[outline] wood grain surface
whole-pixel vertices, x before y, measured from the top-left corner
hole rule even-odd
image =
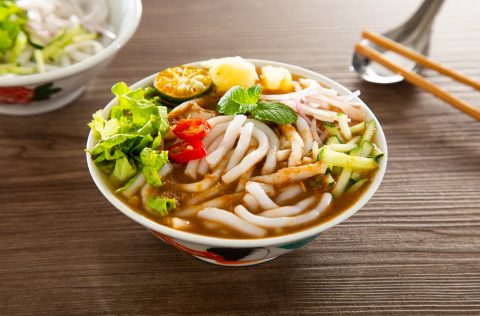
[[[426,93],[405,83],[383,86],[363,82],[347,68],[353,45],[364,26],[382,32],[399,24],[420,4],[417,0],[378,1],[374,0],[308,1],[243,0],[239,1],[145,1],[143,21],[137,34],[105,72],[91,83],[83,95],[70,106],[52,113],[31,117],[0,117],[0,315],[78,315],[99,314],[302,315],[306,314],[421,315],[480,315],[480,124]],[[388,170],[380,189],[366,206],[350,219],[324,233],[306,247],[262,265],[242,268],[226,268],[206,264],[163,244],[112,207],[99,193],[88,174],[83,149],[88,131],[86,126],[92,112],[104,106],[111,97],[109,90],[113,83],[123,80],[130,84],[167,66],[216,57],[235,55],[275,60],[303,66],[326,75],[352,89],[360,89],[364,100],[376,114],[386,132],[390,154]],[[431,53],[435,59],[480,80],[480,2],[473,0],[447,1],[436,21],[432,39]],[[480,93],[431,72],[423,72],[429,79],[475,105],[480,106]]]

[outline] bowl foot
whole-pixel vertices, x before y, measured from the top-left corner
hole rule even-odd
[[[268,258],[259,260],[243,262],[240,261],[236,262],[225,263],[219,262],[215,260],[204,258],[197,256],[193,256],[196,258],[205,262],[217,265],[224,266],[232,267],[247,266],[255,265],[270,261],[276,258],[278,257],[276,257]]]

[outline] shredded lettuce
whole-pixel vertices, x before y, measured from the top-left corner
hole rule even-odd
[[[26,24],[26,14],[21,8],[16,5],[14,1],[8,1],[2,0],[0,3],[0,57],[4,56],[15,44],[18,36]]]
[[[109,119],[105,119],[101,110],[93,114],[91,122],[88,124],[98,142],[94,147],[88,150],[97,166],[109,176],[111,182],[119,187],[124,185],[140,171],[145,175],[148,184],[154,187],[160,187],[162,183],[159,173],[160,169],[168,162],[168,152],[159,150],[163,137],[169,130],[167,115],[167,108],[160,103],[158,97],[148,94],[148,90],[143,88],[131,90],[125,83],[121,82],[112,86],[112,92],[117,98],[117,105],[113,106]]]
[[[159,215],[164,216],[168,215],[170,211],[174,209],[176,206],[176,199],[172,198],[166,198],[158,196],[154,196],[153,198],[152,196],[147,198],[147,206],[159,213]]]

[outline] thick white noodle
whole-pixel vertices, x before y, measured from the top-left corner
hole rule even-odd
[[[308,198],[303,200],[292,206],[285,206],[265,211],[259,214],[260,216],[271,217],[280,217],[291,216],[299,214],[303,212],[304,211],[313,204],[314,204],[316,200],[316,196],[312,196]]]
[[[259,183],[253,182],[247,182],[246,187],[246,191],[252,195],[257,201],[261,208],[266,210],[276,208],[280,207],[267,195],[267,194],[263,188]]]
[[[209,166],[206,160],[206,157],[203,157],[200,161],[198,166],[197,171],[200,175],[204,175],[208,172],[209,168]],[[213,141],[207,149],[207,152],[211,152],[215,150],[219,145],[222,140],[221,136]]]
[[[251,177],[253,173],[255,168],[253,167],[248,170],[248,171],[244,173],[239,177],[237,185],[236,192],[244,191],[245,190],[245,186],[248,181]]]
[[[204,145],[207,149],[208,153],[212,151],[217,147],[221,140],[219,137],[227,128],[229,124],[228,122],[224,122],[221,120],[216,120],[216,121],[212,118],[207,122],[214,121],[210,124],[214,124],[211,130],[203,140]],[[208,165],[204,156],[204,158],[191,161],[187,163],[185,170],[185,174],[191,178],[196,180],[197,174],[197,170],[203,176],[208,170]],[[210,146],[215,140],[217,145]],[[226,118],[231,118],[229,117],[223,117]]]
[[[209,207],[211,208],[206,208],[198,212],[197,216],[202,219],[211,221],[218,222],[235,230],[242,233],[252,236],[257,237],[261,237],[266,234],[266,230],[262,228],[248,222],[240,218],[234,214],[225,210],[217,208]]]
[[[237,138],[239,135],[242,127],[247,118],[245,115],[237,115],[229,125],[222,140],[217,149],[207,154],[206,159],[207,162],[211,168],[215,167],[233,147]]]
[[[279,125],[280,130],[283,132],[291,144],[291,153],[288,162],[288,166],[292,167],[293,166],[297,166],[301,164],[304,153],[304,144],[303,140],[299,134],[296,130],[292,125]]]
[[[247,210],[244,206],[240,205],[236,206],[234,210],[235,214],[246,221],[256,225],[268,228],[272,228],[289,227],[296,226],[307,223],[319,217],[327,209],[330,204],[332,197],[330,193],[324,193],[318,204],[311,210],[307,212],[300,215],[288,217],[280,217],[272,218],[253,214]]]
[[[188,200],[186,202],[187,205],[195,205],[215,196],[222,194],[224,192],[225,186],[219,183],[216,184],[208,189],[197,194],[196,194]]]
[[[292,184],[287,187],[275,198],[275,202],[281,205],[285,203],[289,200],[295,197],[304,192],[302,186],[299,184]]]
[[[150,194],[152,189],[150,185],[147,182],[142,188],[140,191],[140,195],[143,207],[148,211],[152,211],[152,210],[147,204],[147,200]]]
[[[248,208],[252,210],[259,210],[260,208],[260,207],[257,201],[254,196],[249,193],[246,193],[243,198],[243,201]]]
[[[160,177],[164,177],[171,173],[173,170],[173,165],[170,163],[166,163],[159,171],[159,175]]]
[[[284,161],[288,159],[291,153],[291,149],[283,149],[278,151],[277,152],[277,158],[278,162],[280,162]]]
[[[240,163],[248,149],[250,145],[252,135],[254,126],[252,122],[247,122],[242,128],[238,142],[234,151],[227,165],[226,171],[232,170],[232,168]]]
[[[195,215],[199,211],[205,208],[210,207],[220,207],[224,208],[230,203],[238,203],[244,194],[242,193],[235,193],[233,194],[228,194],[203,202],[199,204],[185,207],[175,211],[173,215],[183,217],[189,217]]]
[[[143,173],[144,172],[139,172],[136,177],[128,188],[121,192],[122,195],[128,199],[130,198],[140,190],[145,183],[146,179]]]
[[[310,127],[308,123],[305,119],[300,116],[298,116],[296,123],[296,127],[303,141],[304,145],[304,155],[307,155],[311,150],[312,149],[313,137]]]
[[[272,129],[262,122],[254,119],[248,119],[247,122],[252,122],[256,128],[260,129],[263,133],[267,136],[269,144],[269,149],[267,155],[266,161],[261,171],[262,174],[268,174],[274,172],[276,168],[276,153],[280,147],[280,143],[279,138]]]
[[[185,184],[179,184],[179,189],[184,191],[193,193],[196,192],[200,192],[204,191],[208,189],[217,183],[228,161],[228,160],[224,159],[210,174],[206,174],[204,178],[197,182]]]
[[[316,163],[294,167],[284,168],[273,174],[259,176],[252,178],[252,181],[271,184],[276,185],[281,185],[287,183],[298,181],[308,178],[312,177],[319,174],[325,174],[326,169],[326,165],[322,162],[316,162]]]
[[[269,144],[267,136],[259,129],[256,126],[253,131],[253,136],[257,139],[259,144],[257,148],[243,158],[243,160],[236,166],[223,175],[222,178],[223,181],[228,184],[233,182],[237,179],[241,177],[241,175],[245,173],[257,163],[263,159],[267,153],[269,149]]]
[[[312,159],[317,160],[318,158],[318,156],[320,149],[319,145],[315,140],[312,144]]]

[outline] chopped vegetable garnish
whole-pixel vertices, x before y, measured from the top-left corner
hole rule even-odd
[[[176,199],[172,198],[166,198],[158,196],[149,196],[147,199],[147,206],[152,209],[156,212],[161,216],[165,216],[169,214],[176,206]]]
[[[206,120],[202,118],[196,118],[192,119],[183,119],[178,121],[172,131],[178,137],[183,140],[190,141],[200,140],[204,138],[210,130],[211,128],[210,124]]]
[[[184,141],[173,144],[168,148],[168,154],[171,161],[177,163],[186,163],[192,160],[196,160],[205,157],[207,153],[205,147],[201,141]]]
[[[355,156],[353,156],[331,150],[324,146],[321,150],[319,154],[319,160],[331,165],[345,168],[349,168],[359,170],[374,170],[378,168],[378,163],[374,159]]]
[[[250,114],[253,118],[264,121],[268,121],[280,124],[293,124],[297,119],[297,113],[285,104],[278,102],[259,101],[262,91],[261,86],[252,86],[247,89],[243,88],[240,86],[235,86],[226,92],[219,101],[217,107],[217,111],[226,115],[243,114]]]
[[[118,104],[112,107],[109,119],[104,119],[101,110],[95,113],[89,126],[99,141],[89,152],[97,166],[110,176],[111,181],[118,185],[124,184],[141,170],[144,174],[148,183],[155,188],[162,185],[158,172],[164,164],[168,162],[167,152],[158,150],[158,144],[169,129],[168,125],[166,108],[159,103],[156,97],[152,98],[146,97],[147,89],[131,90],[125,83],[121,82],[113,86],[112,91],[117,97]]]

